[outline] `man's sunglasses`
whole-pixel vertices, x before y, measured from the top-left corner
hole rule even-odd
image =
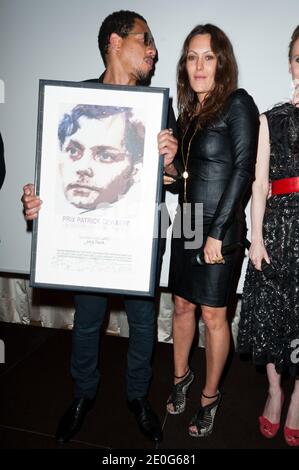
[[[154,38],[151,32],[145,31],[147,32],[128,32],[127,35],[143,35],[143,42],[145,46],[152,46],[156,48]]]

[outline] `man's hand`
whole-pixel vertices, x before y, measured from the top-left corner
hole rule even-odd
[[[163,183],[164,185],[168,185],[173,184],[176,180],[176,179],[170,176],[166,175],[164,175],[163,178]]]
[[[35,189],[33,184],[26,184],[23,188],[23,194],[21,200],[23,204],[24,210],[25,219],[29,221],[34,219],[37,218],[39,210],[40,210],[42,202],[39,197],[35,195]]]
[[[172,129],[166,129],[161,131],[158,135],[158,146],[159,154],[164,156],[164,167],[167,171],[167,167],[172,164],[172,163],[177,152],[178,147],[178,143],[177,139],[173,136],[173,132]]]

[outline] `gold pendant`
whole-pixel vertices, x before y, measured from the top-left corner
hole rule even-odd
[[[187,171],[184,171],[182,175],[185,180],[189,177],[189,175]]]

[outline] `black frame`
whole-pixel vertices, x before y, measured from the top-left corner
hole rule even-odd
[[[106,97],[111,96],[111,105],[115,105],[115,100],[120,99],[120,107],[126,101],[134,103],[138,102],[138,106],[144,107],[144,116],[148,113],[150,117],[146,123],[146,134],[150,134],[157,125],[159,131],[167,126],[167,122],[169,98],[169,88],[163,88],[135,86],[120,86],[89,82],[71,82],[51,80],[40,80],[39,91],[35,177],[36,194],[40,196],[43,201],[43,206],[38,218],[33,222],[33,230],[31,256],[30,283],[31,287],[40,287],[91,292],[99,292],[146,296],[153,296],[157,285],[158,269],[159,239],[153,236],[151,245],[150,262],[147,288],[123,288],[121,282],[116,285],[104,286],[104,279],[97,273],[97,285],[85,285],[82,281],[85,276],[83,272],[81,282],[74,282],[71,278],[69,282],[61,282],[60,276],[64,279],[67,273],[57,270],[57,277],[50,266],[52,257],[47,258],[47,238],[51,246],[53,235],[53,225],[58,226],[54,222],[59,215],[50,209],[55,205],[53,201],[56,197],[51,178],[45,178],[45,172],[54,165],[57,167],[57,163],[51,163],[53,152],[48,152],[48,148],[52,147],[52,140],[56,137],[52,125],[55,106],[55,100],[51,99],[51,95],[56,96],[58,105],[60,96],[68,96],[73,94],[75,98],[73,103],[78,102],[78,97],[95,95],[95,103],[99,105],[102,99],[110,100]],[[149,152],[154,163],[153,156],[156,152],[157,158],[155,164],[156,172],[155,193],[150,204],[154,204],[153,210],[152,223],[148,230],[153,235],[159,233],[160,227],[159,205],[161,201],[163,180],[163,158],[158,156],[157,142],[156,138],[149,142],[145,139],[145,148],[151,148],[150,152],[145,150],[144,161],[149,163]],[[152,116],[155,112],[155,124]],[[68,276],[72,278],[73,272]],[[155,111],[155,105],[159,112]]]

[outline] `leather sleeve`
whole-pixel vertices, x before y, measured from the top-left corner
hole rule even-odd
[[[219,240],[223,240],[227,230],[233,221],[237,209],[242,202],[243,197],[254,179],[255,165],[257,150],[259,123],[259,115],[258,110],[252,98],[243,90],[237,90],[231,97],[225,118],[228,128],[231,145],[231,150],[233,165],[231,176],[219,202],[209,231],[209,236]]]

